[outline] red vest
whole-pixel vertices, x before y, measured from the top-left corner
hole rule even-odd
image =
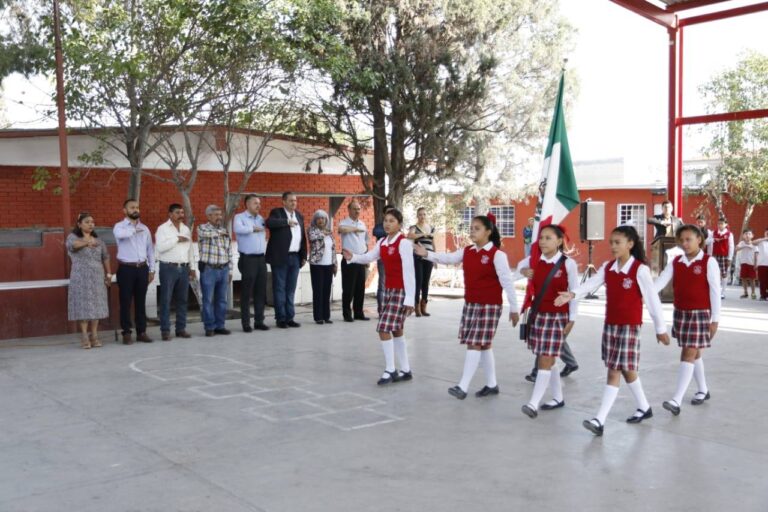
[[[569,291],[568,277],[565,260],[562,265],[552,278],[544,295],[538,311],[546,313],[563,312],[568,313],[569,307],[567,304],[559,307],[554,306],[554,301],[558,296],[559,292]],[[546,279],[556,262],[548,263],[541,259],[536,264],[534,268],[533,286],[534,292],[534,297],[538,296],[539,290],[541,290]]]
[[[402,260],[399,251],[399,246],[404,237],[401,233],[394,241],[384,246],[384,238],[380,244],[380,258],[383,263],[385,271],[385,287],[389,289],[404,289],[403,270]]]
[[[495,269],[494,258],[499,248],[492,246],[490,250],[476,250],[472,246],[464,248],[463,268],[465,291],[465,301],[469,303],[490,304],[502,304],[502,287]]]
[[[702,259],[693,263],[689,266],[685,265],[681,260],[682,256],[675,257],[672,264],[674,265],[673,281],[674,295],[674,308],[682,310],[707,310],[711,309],[709,284],[707,276],[707,267],[710,256],[705,254]]]
[[[713,231],[713,238],[714,240],[712,252],[714,256],[729,256],[729,240],[732,235],[730,231],[727,228],[724,234],[719,234],[717,230]]]
[[[642,295],[637,280],[637,273],[642,263],[636,258],[627,274],[610,270],[616,260],[607,264],[605,270],[606,304],[606,324],[615,325],[642,325]]]

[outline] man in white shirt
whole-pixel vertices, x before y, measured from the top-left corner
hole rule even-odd
[[[364,315],[363,308],[367,265],[348,262],[344,258],[341,263],[342,285],[342,309],[344,321],[349,322],[356,320],[370,320]],[[341,236],[342,248],[347,250],[353,254],[365,254],[368,249],[368,235],[366,227],[363,221],[359,219],[362,205],[356,200],[352,200],[348,206],[349,216],[340,222],[338,230]]]
[[[185,212],[181,205],[174,203],[168,207],[169,219],[158,227],[155,234],[157,257],[159,264],[160,294],[160,318],[162,341],[171,341],[170,326],[170,312],[171,302],[175,303],[176,314],[175,335],[180,338],[190,338],[191,336],[186,330],[189,281],[195,279],[195,275],[192,263],[192,236],[189,227],[184,224]]]
[[[233,222],[233,229],[237,237],[239,257],[238,266],[242,276],[240,294],[241,323],[244,332],[252,332],[254,328],[260,330],[270,330],[264,323],[264,312],[266,301],[266,282],[267,270],[265,256],[267,243],[266,239],[265,222],[260,213],[261,201],[259,197],[253,194],[247,194],[244,199],[245,211],[236,215]],[[250,323],[250,303],[252,299],[254,306],[254,327]]]

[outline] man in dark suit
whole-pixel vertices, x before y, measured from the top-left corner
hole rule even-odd
[[[655,233],[654,240],[655,240],[661,237],[674,237],[677,229],[683,225],[682,221],[680,218],[673,216],[673,204],[668,200],[662,201],[662,214],[653,216],[647,220],[647,224],[655,226]]]
[[[272,273],[273,295],[277,327],[281,328],[294,327],[301,327],[294,319],[295,312],[294,305],[294,297],[300,268],[307,262],[307,247],[303,216],[296,211],[297,201],[296,195],[291,192],[285,192],[282,196],[283,207],[272,209],[265,225],[271,231],[266,251],[266,262],[270,265]]]

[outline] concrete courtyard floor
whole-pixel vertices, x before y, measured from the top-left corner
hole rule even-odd
[[[550,511],[767,511],[768,507],[768,409],[765,401],[768,375],[768,303],[738,300],[739,290],[732,288],[726,301],[721,329],[705,358],[712,400],[699,407],[689,406],[693,383],[680,416],[674,418],[660,406],[674,389],[680,349],[655,344],[650,324],[644,325],[641,376],[656,416],[638,426],[623,422],[635,407],[627,387],[622,387],[602,438],[595,438],[580,425],[599,407],[605,371],[599,356],[603,300],[585,302],[570,340],[581,368],[564,381],[566,407],[531,420],[520,412],[533,387],[522,379],[533,361],[509,323],[500,326],[495,346],[500,396],[459,401],[446,394],[460,376],[465,351],[455,341],[462,300],[436,299],[430,304],[431,318],[411,318],[405,323],[414,381],[377,388],[383,360],[374,332],[375,322],[343,323],[337,310],[334,325],[316,326],[305,307],[297,317],[302,328],[244,334],[236,319],[228,323],[234,335],[123,346],[109,340],[102,349],[83,351],[73,336],[0,342],[0,512],[223,511]],[[472,393],[485,383],[481,368],[472,383]],[[189,330],[199,336],[203,326],[194,323]]]

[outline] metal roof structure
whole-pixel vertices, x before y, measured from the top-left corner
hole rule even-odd
[[[677,216],[682,217],[683,202],[682,198],[683,184],[682,172],[683,152],[683,127],[688,125],[735,121],[768,117],[768,109],[764,109],[691,116],[683,116],[683,95],[684,31],[685,27],[768,11],[768,2],[763,1],[734,7],[734,0],[609,0],[667,29],[669,44],[668,62],[669,70],[668,137],[668,160],[667,165],[668,187],[668,195],[675,207]],[[708,7],[705,13],[685,16],[687,10]]]

